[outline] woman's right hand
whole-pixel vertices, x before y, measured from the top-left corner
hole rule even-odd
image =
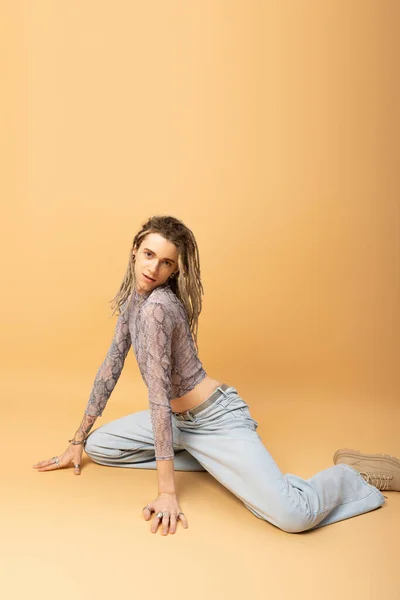
[[[74,475],[81,475],[81,460],[83,452],[83,444],[72,444],[72,442],[64,453],[58,456],[59,461],[59,465],[54,463],[53,459],[48,459],[37,463],[32,466],[38,470],[36,471],[47,471],[57,469],[64,467],[68,467],[70,464],[74,465]]]

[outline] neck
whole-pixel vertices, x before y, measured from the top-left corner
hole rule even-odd
[[[149,291],[143,290],[139,290],[135,281],[134,294],[137,297],[144,298],[150,295],[154,290],[159,288],[163,288],[170,284],[167,281]]]

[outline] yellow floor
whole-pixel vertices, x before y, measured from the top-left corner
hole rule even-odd
[[[185,531],[180,524],[175,535],[152,534],[141,513],[142,507],[156,496],[156,471],[106,467],[95,464],[85,454],[81,476],[75,476],[71,468],[41,474],[32,468],[33,463],[63,452],[80,422],[92,381],[74,381],[62,375],[21,374],[3,377],[3,401],[1,406],[2,472],[1,586],[3,599],[102,600],[121,597],[154,599],[199,598],[345,600],[372,599],[399,600],[398,560],[400,555],[400,493],[385,492],[388,498],[384,506],[372,512],[309,532],[288,534],[252,515],[241,502],[207,473],[176,473],[179,502],[188,519],[190,527]],[[306,478],[331,465],[333,452],[343,445],[367,452],[383,452],[400,456],[398,399],[354,394],[346,396],[331,392],[275,393],[243,386],[237,389],[249,404],[252,414],[260,423],[258,431],[264,443],[284,473],[289,472]],[[99,425],[123,415],[147,407],[142,385],[125,378],[115,389]]]

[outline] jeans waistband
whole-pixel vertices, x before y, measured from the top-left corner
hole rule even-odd
[[[173,411],[172,413],[177,419],[182,420],[192,420],[192,417],[205,409],[210,406],[220,397],[223,392],[231,386],[224,383],[215,389],[213,393],[200,404],[188,410],[178,413]]]

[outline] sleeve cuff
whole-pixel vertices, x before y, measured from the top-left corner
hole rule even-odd
[[[174,459],[175,454],[173,454],[169,456],[165,456],[157,457],[156,455],[156,461],[161,460],[169,460]]]

